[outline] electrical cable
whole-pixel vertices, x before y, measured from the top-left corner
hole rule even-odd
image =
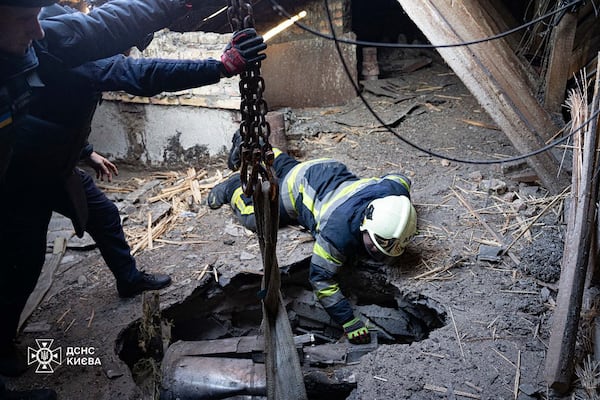
[[[362,46],[384,48],[412,48],[427,49],[446,48],[467,46],[495,40],[506,37],[514,33],[527,28],[557,14],[564,12],[575,5],[585,1],[586,0],[575,0],[555,10],[534,19],[526,23],[506,31],[490,37],[452,44],[405,44],[376,42],[338,38],[334,35],[325,34],[298,21],[292,19],[293,17],[282,5],[275,0],[270,0],[273,10],[281,16],[290,20],[298,27],[314,35],[328,40],[332,40],[347,44]]]
[[[345,72],[347,76],[362,102],[368,110],[383,127],[403,142],[408,145],[424,153],[434,157],[465,164],[498,164],[522,160],[536,155],[549,150],[554,147],[564,142],[569,138],[587,126],[587,124],[599,115],[600,111],[595,112],[592,116],[578,127],[565,136],[550,143],[534,151],[522,155],[495,160],[480,160],[464,159],[448,156],[426,149],[419,145],[404,137],[388,126],[371,106],[361,92],[359,87],[353,78],[349,68],[343,56],[334,28],[333,21],[329,7],[328,0],[324,0],[329,24],[337,52],[339,56]]]

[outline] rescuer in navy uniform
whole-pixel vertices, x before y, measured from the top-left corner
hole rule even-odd
[[[175,90],[216,82],[220,76],[230,76],[240,72],[248,60],[248,44],[257,51],[266,47],[254,31],[240,31],[235,35],[220,61],[207,61],[205,67],[213,71],[198,77],[192,71],[179,82],[175,75],[169,78],[164,69],[137,65],[131,60],[122,60],[123,64],[101,59],[118,54],[143,41],[149,34],[170,24],[190,10],[190,4],[177,0],[115,0],[92,10],[88,15],[81,13],[64,14],[38,22],[40,7],[52,4],[53,0],[0,0],[0,221],[0,345],[0,375],[17,376],[28,367],[24,356],[14,344],[19,318],[28,297],[34,288],[44,262],[47,226],[53,210],[63,212],[72,219],[77,234],[81,235],[95,215],[87,208],[86,185],[76,168],[98,97],[91,96],[103,90],[139,89],[139,94],[150,95],[165,90]],[[171,281],[168,276],[154,276],[137,271],[135,265],[122,268],[130,273],[117,276],[117,287],[122,297],[129,297],[144,290],[162,288]],[[118,76],[129,67],[137,68],[137,74],[151,73],[150,84],[139,77],[129,80]],[[95,59],[94,83],[86,75],[86,62]],[[73,96],[83,101],[58,104],[52,93],[62,93],[60,101]],[[0,399],[9,398],[10,392],[1,387]],[[173,79],[161,86],[156,83],[164,78]],[[83,98],[83,88],[89,97]]]
[[[390,261],[400,256],[416,232],[417,214],[410,200],[411,180],[401,173],[390,173],[378,178],[359,178],[342,163],[333,159],[323,158],[301,162],[274,147],[275,158],[273,166],[279,182],[279,225],[298,224],[309,230],[315,239],[309,272],[309,279],[316,297],[333,320],[342,327],[349,342],[356,344],[370,343],[370,334],[364,322],[354,314],[351,304],[343,294],[336,277],[341,268],[353,263],[358,257],[367,256],[379,261]],[[252,197],[244,195],[239,174],[234,174],[227,180],[215,186],[208,194],[208,206],[215,209],[229,203],[239,221],[250,230],[257,230]],[[236,131],[228,163],[230,169],[236,170],[240,164],[241,135]]]

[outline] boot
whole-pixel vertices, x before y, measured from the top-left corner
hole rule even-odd
[[[232,197],[234,192],[237,188],[241,187],[241,182],[239,174],[234,174],[225,181],[220,183],[211,189],[208,195],[207,202],[208,206],[212,209],[216,209],[220,208],[224,204],[229,203]]]
[[[16,377],[22,375],[26,371],[28,367],[27,360],[25,354],[20,351],[12,342],[11,344],[4,346],[0,349],[0,375],[12,377]]]
[[[232,146],[230,150],[227,162],[228,168],[233,171],[237,171],[240,167],[241,163],[241,149],[242,139],[239,128],[234,134],[232,138]]]
[[[127,282],[117,281],[117,290],[121,298],[128,298],[133,297],[145,291],[152,290],[158,290],[167,286],[171,283],[171,279],[168,275],[162,274],[149,274],[142,271],[139,276],[132,282]]]

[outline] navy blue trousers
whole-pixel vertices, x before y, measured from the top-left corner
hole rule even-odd
[[[29,296],[35,287],[45,259],[48,223],[54,210],[69,218],[75,213],[61,182],[41,179],[35,182],[21,182],[17,185],[0,185],[0,349],[8,344],[15,338],[20,315]],[[95,184],[93,178],[83,171],[77,169],[76,173],[80,176],[86,196],[88,209],[88,221],[85,229],[95,241],[106,263],[118,281],[131,282],[140,274],[125,238],[117,208]]]
[[[299,162],[289,155],[285,153],[280,153],[274,160],[273,166],[275,174],[278,179],[280,185],[282,180],[292,168],[296,166]],[[252,231],[256,232],[256,219],[254,213],[243,213],[245,212],[238,207],[242,206],[236,202],[235,204],[230,204],[235,215],[243,226]],[[286,212],[281,197],[281,191],[283,190],[280,186],[279,226],[281,227],[295,222]],[[246,207],[253,206],[253,198],[242,194],[240,199],[241,199]],[[239,184],[241,188],[241,180]]]

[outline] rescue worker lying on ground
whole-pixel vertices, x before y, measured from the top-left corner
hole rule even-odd
[[[401,255],[416,231],[416,213],[409,196],[411,181],[404,175],[397,173],[385,175],[380,178],[359,179],[340,162],[326,158],[300,162],[275,148],[274,170],[279,180],[280,192],[280,225],[298,224],[309,230],[315,239],[310,265],[309,279],[317,298],[334,321],[342,326],[349,341],[356,344],[370,343],[370,335],[363,321],[355,316],[351,304],[342,293],[335,277],[341,267],[355,261],[357,257],[368,256],[379,261],[388,261]],[[243,194],[239,174],[234,174],[227,180],[214,187],[208,195],[208,206],[215,209],[228,202],[243,226],[255,231],[256,227],[252,199]],[[242,140],[234,138],[234,147],[231,154],[240,154],[235,148]],[[234,168],[240,164],[230,157],[229,166]]]

